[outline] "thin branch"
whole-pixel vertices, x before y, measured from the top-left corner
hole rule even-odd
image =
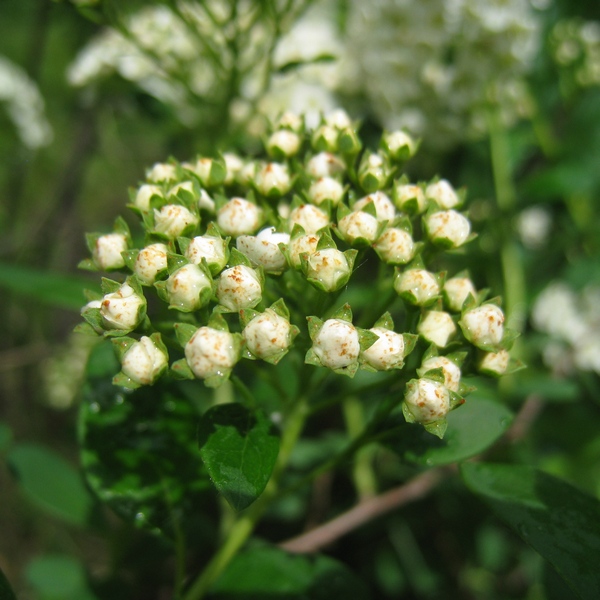
[[[544,407],[544,401],[538,394],[530,394],[527,398],[516,415],[510,427],[506,433],[505,438],[509,443],[514,443],[524,439]]]
[[[439,468],[426,471],[404,484],[375,497],[362,501],[346,512],[326,523],[304,534],[280,543],[279,547],[286,551],[294,553],[312,553],[316,552],[363,525],[410,502],[424,497],[451,471],[446,468]]]

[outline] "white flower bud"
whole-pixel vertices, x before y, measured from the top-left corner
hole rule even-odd
[[[357,362],[360,353],[359,334],[355,327],[349,322],[339,319],[329,319],[323,323],[322,328],[316,336],[314,340],[312,349],[319,359],[322,365],[331,369],[338,369],[347,367]]]
[[[254,180],[255,185],[259,192],[265,196],[276,195],[282,195],[288,192],[291,187],[291,179],[286,165],[274,162],[271,162],[264,165],[256,174]]]
[[[153,384],[167,367],[168,361],[168,357],[163,350],[158,347],[150,337],[142,336],[139,341],[132,345],[123,356],[122,361],[122,372],[133,381],[141,385],[149,385]]]
[[[313,133],[311,137],[311,143],[313,148],[317,150],[326,150],[334,153],[338,148],[338,142],[339,130],[332,126],[325,124],[317,128]]]
[[[507,350],[503,349],[497,352],[488,352],[483,354],[478,366],[479,371],[485,373],[497,376],[505,374],[508,368],[510,357]]]
[[[310,204],[304,204],[293,209],[290,214],[289,219],[289,226],[291,231],[296,224],[297,224],[303,227],[306,233],[315,233],[321,229],[328,226],[330,222],[328,215],[322,210],[315,206]]]
[[[368,213],[361,211],[356,211],[348,214],[339,220],[338,228],[344,239],[351,244],[358,238],[363,238],[372,243],[377,238],[378,223],[377,219]]]
[[[403,335],[382,327],[374,327],[369,330],[380,337],[373,345],[363,351],[362,356],[366,363],[378,370],[388,370],[402,367],[404,362],[404,353],[405,347]]]
[[[454,210],[446,210],[429,214],[425,219],[425,225],[429,239],[434,243],[439,242],[445,243],[454,249],[465,243],[470,233],[470,222],[465,216]]]
[[[276,233],[274,227],[269,227],[262,230],[255,236],[239,236],[236,243],[237,249],[244,254],[253,263],[261,266],[268,272],[280,272],[284,270],[286,266],[286,259],[278,245],[282,243],[287,245],[290,239],[290,235],[286,233]]]
[[[316,252],[317,246],[320,236],[316,234],[306,234],[290,240],[288,250],[292,266],[297,269],[299,269],[301,265],[301,260],[300,255],[304,253],[309,254]]]
[[[165,163],[155,163],[153,167],[146,172],[146,179],[151,182],[156,183],[175,181],[177,177],[176,167],[174,165]]]
[[[359,166],[358,175],[360,185],[367,191],[374,191],[382,188],[386,185],[390,173],[388,165],[386,161],[382,155],[378,153],[369,153],[364,155]]]
[[[198,329],[190,339],[184,349],[186,361],[195,376],[201,379],[227,374],[239,360],[239,355],[233,334],[206,326]]]
[[[337,180],[331,177],[322,177],[313,182],[308,191],[308,197],[311,202],[317,205],[319,205],[326,201],[331,201],[333,205],[338,205],[344,195],[344,186]]]
[[[251,353],[257,357],[263,359],[273,358],[286,352],[289,348],[292,342],[292,328],[289,321],[272,310],[268,308],[265,312],[254,317],[243,329],[242,335],[246,342],[246,346]]]
[[[187,312],[196,310],[202,307],[202,300],[200,296],[204,289],[211,289],[211,281],[204,271],[194,264],[187,264],[177,270],[168,277],[166,284],[166,290],[169,298],[170,306]]]
[[[257,163],[254,161],[248,161],[242,168],[238,173],[237,178],[238,182],[245,186],[249,186],[254,179],[257,171]]]
[[[151,198],[155,195],[163,198],[164,196],[161,188],[155,185],[147,184],[143,184],[138,188],[133,204],[139,209],[145,211],[149,210],[150,206],[150,202]]]
[[[417,328],[420,335],[428,341],[433,343],[439,347],[445,347],[449,339],[456,331],[456,326],[448,312],[432,310],[427,312],[421,319]]]
[[[121,253],[126,251],[128,247],[127,238],[124,234],[116,233],[110,233],[97,238],[92,255],[94,263],[101,269],[105,270],[112,269],[119,269],[125,266],[124,258]]]
[[[398,274],[394,282],[394,288],[399,295],[408,295],[407,300],[416,305],[422,306],[426,304],[440,293],[439,285],[434,275],[429,271],[422,269],[410,269]]]
[[[206,157],[200,157],[191,167],[192,171],[196,174],[201,181],[203,185],[208,185],[210,182],[210,178],[211,170],[213,165],[214,159]]]
[[[391,156],[397,159],[402,158],[407,159],[415,155],[416,149],[416,144],[413,138],[405,132],[401,130],[385,133],[382,137],[383,144],[389,152]]]
[[[140,323],[143,316],[143,309],[146,304],[145,298],[138,295],[135,291],[128,283],[124,283],[116,292],[110,293],[105,295],[102,300],[100,310],[104,322],[107,327],[112,329],[127,330],[132,330]]]
[[[279,118],[276,122],[275,125],[276,128],[287,129],[297,133],[301,132],[303,128],[304,124],[303,117],[296,114],[290,111],[285,111]]]
[[[376,216],[378,221],[386,221],[390,222],[394,220],[396,213],[395,206],[387,195],[381,191],[377,191],[360,199],[354,204],[353,209],[355,211],[363,210],[368,204],[373,203],[375,207]]]
[[[467,339],[476,346],[484,350],[493,350],[502,340],[504,331],[503,324],[505,319],[503,311],[497,306],[493,304],[485,304],[467,311],[463,315],[460,324],[464,334]]]
[[[308,255],[307,260],[306,274],[307,278],[319,281],[327,291],[335,291],[339,286],[340,280],[347,277],[351,273],[351,269],[346,257],[343,252],[334,248],[327,248]]]
[[[458,392],[461,376],[461,370],[459,366],[445,356],[434,356],[424,360],[418,372],[420,375],[424,375],[428,371],[441,368],[444,376],[444,384],[447,389],[454,392]]]
[[[298,134],[288,129],[281,129],[274,132],[269,138],[266,145],[266,148],[269,154],[275,156],[281,155],[289,158],[297,154],[301,145],[301,139]]]
[[[215,210],[215,202],[211,197],[205,189],[201,189],[200,194],[198,201],[198,209],[205,210],[210,213],[214,214]]]
[[[252,308],[261,301],[262,293],[262,289],[261,284],[255,271],[251,268],[244,265],[236,265],[225,270],[220,274],[217,286],[216,295],[218,300],[221,305],[230,310],[236,312],[244,308]]]
[[[376,241],[373,246],[380,258],[386,263],[395,265],[406,264],[413,258],[415,249],[413,240],[410,234],[405,230],[398,228],[387,228]]]
[[[425,378],[408,381],[405,397],[406,406],[417,422],[427,424],[443,418],[448,414],[450,407],[450,399],[448,389],[442,384],[436,381]]]
[[[450,183],[446,179],[442,179],[434,183],[428,185],[425,191],[425,195],[428,200],[432,200],[437,203],[438,206],[443,209],[450,209],[456,206],[460,203],[460,198]]]
[[[413,184],[396,184],[393,191],[393,195],[396,206],[399,210],[406,211],[407,209],[407,203],[410,201],[416,201],[417,206],[416,211],[418,215],[426,210],[427,206],[425,194],[420,186]]]
[[[138,254],[136,258],[133,270],[142,284],[147,285],[152,285],[156,280],[157,274],[167,268],[167,253],[168,249],[166,245],[162,243],[155,243],[143,248]]]
[[[352,126],[352,122],[349,116],[345,110],[338,108],[330,112],[325,116],[325,123],[329,126],[336,128],[341,130]]]
[[[328,152],[321,152],[310,159],[306,165],[306,171],[308,175],[316,179],[324,177],[331,177],[343,173],[345,170],[345,165],[338,157]]]
[[[256,205],[242,198],[232,198],[220,208],[217,214],[217,225],[227,234],[235,237],[245,234],[253,234],[259,227],[263,217],[262,210]]]
[[[199,218],[184,206],[175,204],[164,205],[160,210],[154,210],[154,215],[155,225],[154,230],[171,238],[175,238],[179,236],[190,226],[196,226],[199,222]]]
[[[216,265],[216,273],[224,268],[227,262],[227,245],[225,240],[219,237],[204,235],[194,237],[190,242],[184,253],[186,258],[193,264],[200,264],[203,257],[209,265]]]
[[[461,312],[464,303],[468,296],[471,295],[475,298],[477,298],[477,292],[471,280],[466,277],[456,277],[446,280],[443,286],[443,290],[446,303],[450,310],[456,312]]]
[[[224,183],[226,185],[231,185],[235,182],[244,166],[242,159],[237,155],[233,153],[224,153],[223,158],[225,162],[226,172]]]

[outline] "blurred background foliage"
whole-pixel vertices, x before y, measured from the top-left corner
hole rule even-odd
[[[194,3],[4,0],[0,7],[0,395],[0,567],[22,599],[170,598],[171,549],[163,539],[136,528],[100,505],[79,476],[77,416],[90,341],[71,335],[82,299],[80,289],[95,286],[75,266],[87,253],[82,232],[109,228],[146,169],[155,162],[232,149],[252,153],[265,129],[265,119],[288,107],[317,114],[339,104],[362,121],[362,137],[374,140],[385,127],[412,125],[423,138],[420,156],[408,166],[415,182],[438,174],[467,189],[471,218],[480,235],[469,250],[473,280],[503,295],[511,324],[523,332],[517,352],[530,368],[501,381],[497,395],[518,415],[508,434],[486,452],[486,460],[535,466],[600,497],[600,202],[600,7],[595,0],[489,3],[501,9],[479,16],[463,2],[374,2],[370,9],[353,0],[211,3],[212,14]],[[456,477],[448,477],[423,499],[354,531],[328,553],[351,567],[375,598],[569,599],[573,594],[540,555],[505,526]],[[347,467],[317,480],[311,494],[291,496],[273,508],[258,535],[279,540],[293,534],[307,504],[315,521],[349,507],[353,493]],[[423,26],[423,40],[443,26],[442,11],[464,10],[464,25],[444,30],[443,42],[412,49],[401,27]],[[380,449],[376,457],[381,490],[407,478],[414,469]],[[314,465],[340,443],[333,434],[307,440],[295,460]],[[216,526],[196,516],[197,562],[205,560]],[[142,35],[157,13],[160,42],[131,39],[134,16],[144,12]],[[516,97],[481,92],[504,83],[501,56],[512,57],[507,74],[518,83]],[[516,37],[536,34],[524,56],[491,43],[510,39],[517,22]],[[333,565],[297,563],[308,581]],[[111,41],[139,60],[123,64],[108,51]],[[285,597],[319,597],[307,582]],[[228,582],[224,580],[215,597],[227,597]],[[478,51],[460,64],[471,42]],[[460,67],[478,77],[460,79]],[[518,19],[521,10],[528,11],[530,22]],[[481,75],[478,63],[491,70]]]

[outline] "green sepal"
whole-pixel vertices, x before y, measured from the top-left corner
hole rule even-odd
[[[443,439],[445,433],[447,429],[447,418],[443,418],[436,421],[428,423],[423,424],[424,429],[429,433],[441,439]]]
[[[264,313],[262,313],[251,308],[244,308],[239,311],[239,316],[241,327],[245,328],[251,320],[252,321],[256,317]]]
[[[499,346],[500,349],[510,350],[513,345],[515,340],[520,336],[520,332],[509,328],[505,328],[503,332],[503,336]]]
[[[318,251],[326,249],[337,249],[335,242],[327,230],[321,232],[319,240],[317,244],[316,250]]]
[[[114,350],[119,362],[122,362],[124,356],[127,352],[138,340],[127,336],[123,336],[116,339],[111,340]]]
[[[329,319],[337,319],[352,323],[353,316],[351,307],[347,302],[330,315]]]
[[[336,222],[338,223],[345,217],[352,213],[353,211],[347,206],[342,202],[341,202],[337,205],[336,212]]]
[[[189,341],[198,329],[198,327],[194,325],[187,323],[183,323],[179,322],[174,324],[175,333],[178,341],[181,346],[185,347]]]
[[[191,210],[195,210],[196,208],[201,189],[197,180],[193,180],[181,181],[173,185],[167,192],[167,204],[180,204]],[[193,192],[183,187],[181,187],[175,191],[175,188],[189,181],[192,185]]]
[[[132,249],[121,253],[124,260],[126,268],[127,267],[132,271],[134,271],[137,258],[140,252],[140,249]]]
[[[429,379],[441,384],[445,385],[445,376],[444,371],[442,367],[437,367],[437,368],[426,370],[420,368],[416,371],[420,378]]]
[[[100,271],[100,270],[95,263],[92,258],[87,258],[82,260],[77,264],[77,268],[84,270],[93,271]]]
[[[239,251],[236,247],[232,247],[230,253],[228,265],[231,267],[241,265],[257,270],[252,263],[245,254]]]
[[[126,221],[119,215],[115,220],[113,228],[114,232],[125,236],[128,242],[128,244],[131,243],[131,234],[130,229]]]
[[[394,151],[391,150],[387,141],[386,136],[391,133],[394,133],[386,130],[383,133],[380,140],[380,147],[392,160],[404,163],[417,153],[421,140],[419,139],[413,139],[411,135],[406,130],[402,130],[410,137],[414,145],[414,149],[411,151],[410,145],[405,144]]]
[[[359,343],[361,351],[365,351],[370,347],[378,340],[380,336],[373,332],[369,330],[357,327],[356,327],[359,337]]]
[[[179,379],[185,379],[192,380],[197,379],[188,364],[185,358],[182,358],[172,363],[170,370],[173,376]]]
[[[227,170],[224,158],[220,156],[212,161],[208,182],[204,184],[207,187],[216,187],[222,185],[225,180],[227,174]]]
[[[469,353],[465,351],[461,351],[459,352],[452,352],[446,355],[445,354],[446,358],[450,360],[460,368],[463,366],[464,362],[467,357]]]
[[[322,327],[324,322],[319,318],[315,316],[308,316],[307,318],[309,334],[310,338],[314,341],[320,331]],[[308,364],[314,364],[313,362]],[[319,360],[319,365],[321,364]]]
[[[366,203],[364,207],[359,210],[362,212],[364,212],[377,219],[377,214],[376,207],[374,202],[371,201]]]
[[[116,292],[121,288],[122,284],[116,281],[103,277],[101,280],[101,288],[104,295]]]
[[[99,308],[86,308],[81,311],[81,315],[84,320],[93,328],[96,333],[102,333],[104,330],[104,326],[102,316]]]
[[[310,142],[313,150],[317,152],[323,152],[336,153],[338,150],[338,145],[339,131],[334,127],[323,123],[315,129],[311,136]],[[331,141],[327,138],[327,129],[335,133],[335,140]]]
[[[87,288],[83,290],[84,299],[85,298],[87,302],[90,302],[98,300],[102,300],[103,296],[104,295],[96,290],[87,289]]]
[[[185,255],[192,240],[191,239],[186,237],[181,236],[177,238],[177,244],[179,248],[181,255]]]
[[[223,316],[220,311],[216,310],[217,307],[215,307],[208,320],[207,326],[217,330],[222,331],[229,332],[229,326],[226,320]]]
[[[394,323],[393,319],[391,315],[388,311],[381,316],[374,324],[374,328],[375,327],[383,328],[394,332]]]
[[[113,385],[121,387],[126,389],[133,390],[137,389],[142,386],[130,378],[121,371],[115,375],[112,379]]]
[[[415,334],[409,333],[403,333],[404,347],[404,351],[403,355],[405,359],[415,348],[418,340],[419,340],[419,336]]]
[[[73,329],[73,332],[91,336],[98,337],[99,333],[89,322],[85,322],[77,324]]]
[[[290,312],[283,298],[279,298],[276,302],[272,303],[270,307],[277,315],[286,319],[289,321],[290,317]]]
[[[448,390],[449,396],[449,406],[450,406],[449,410],[451,411],[455,409],[465,403],[464,397],[460,394],[451,390]]]
[[[463,314],[479,306],[479,302],[477,298],[470,292],[465,299],[463,303],[461,314]]]
[[[191,263],[188,259],[181,255],[171,252],[167,252],[167,271],[170,277],[172,275],[182,267]]]
[[[343,154],[348,155],[357,155],[362,149],[362,143],[355,129],[350,127],[347,127],[340,131],[338,138],[338,151]]]
[[[298,224],[294,224],[294,225],[290,234],[290,241],[294,240],[303,236],[306,235],[306,232],[302,226]]]

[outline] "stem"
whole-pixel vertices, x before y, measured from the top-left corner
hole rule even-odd
[[[353,474],[354,484],[358,493],[359,498],[363,499],[374,496],[377,491],[376,477],[375,477],[372,466],[372,461],[374,446],[368,446],[360,449],[356,454],[353,469]],[[364,410],[362,404],[357,396],[348,396],[342,406],[347,429],[351,438],[356,438],[362,431],[365,420]]]
[[[298,399],[287,419],[283,432],[278,458],[271,478],[264,492],[249,509],[239,516],[232,526],[227,539],[183,597],[183,600],[199,600],[203,598],[215,581],[225,569],[250,536],[258,522],[276,495],[279,480],[288,462],[291,453],[303,429],[308,414],[307,405],[307,395]]]

